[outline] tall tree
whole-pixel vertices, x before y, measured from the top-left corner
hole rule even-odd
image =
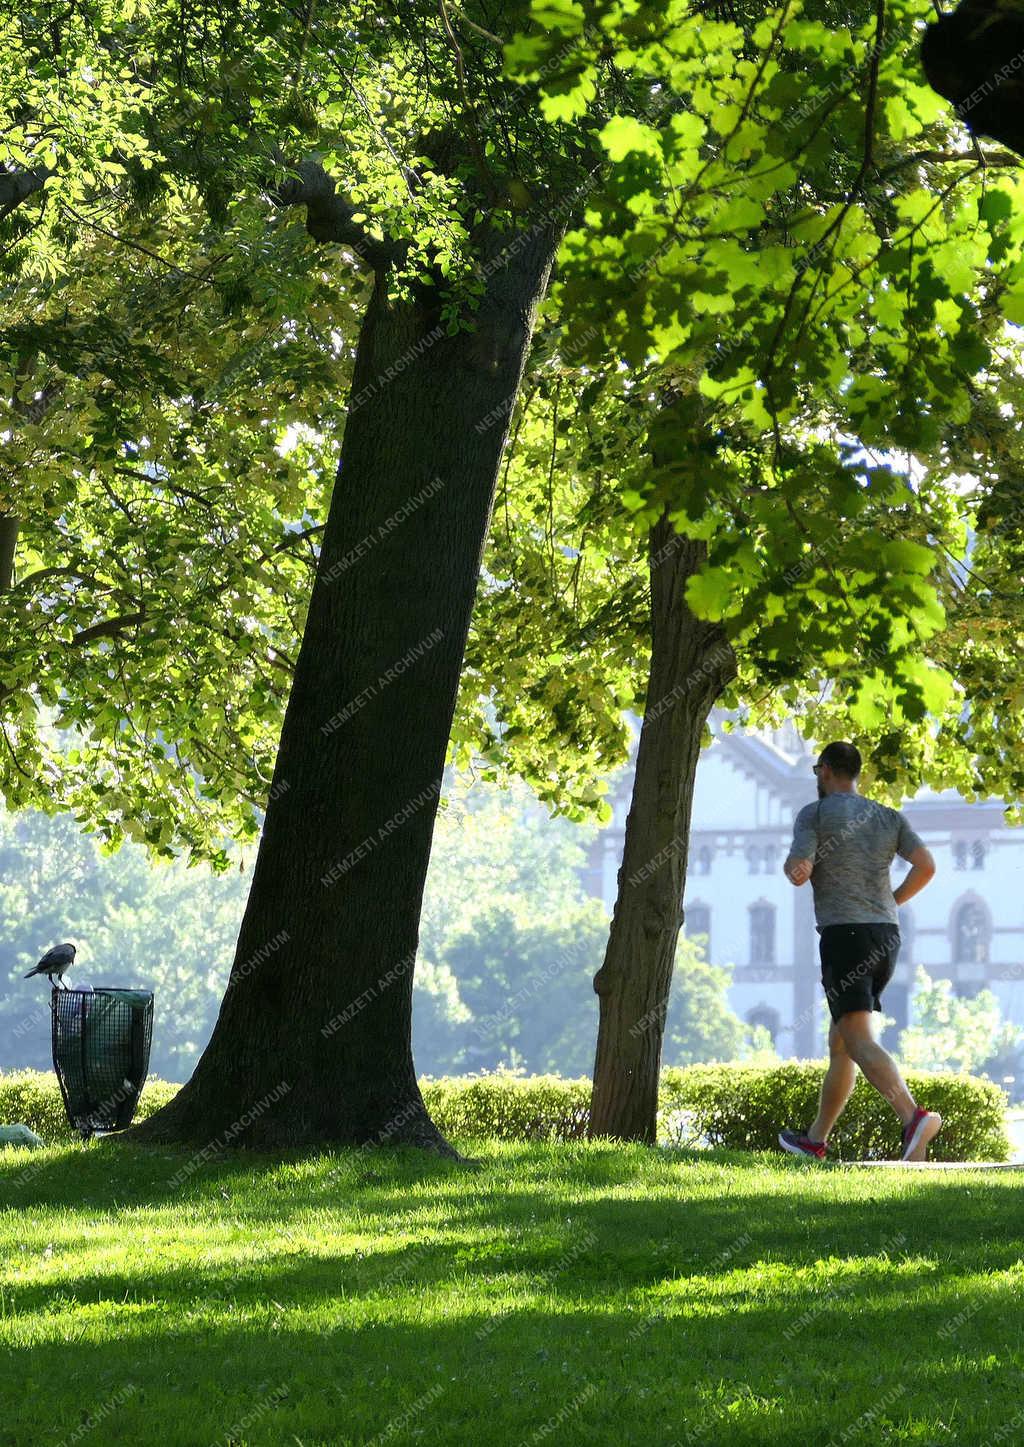
[[[212,1040],[192,1078],[170,1107],[142,1128],[145,1136],[197,1138],[245,1114],[256,1095],[287,1081],[285,1101],[254,1134],[265,1140],[399,1140],[442,1146],[420,1100],[411,1054],[412,971],[424,879],[465,642],[506,425],[476,426],[517,391],[534,315],[558,242],[558,230],[543,222],[514,257],[500,258],[504,240],[496,235],[483,254],[498,260],[480,298],[473,331],[434,340],[440,312],[421,300],[394,298],[383,265],[359,343],[353,382],[355,396],[397,365],[391,385],[350,415],[276,763],[274,782],[232,979]],[[400,371],[402,359],[433,344],[432,368]],[[252,966],[269,939],[283,932],[288,938],[277,955]]]
[[[651,660],[646,711],[608,956],[594,983],[602,1003],[591,1132],[652,1140],[662,1020],[678,933],[696,752],[712,701],[796,703],[802,688],[824,686],[830,702],[809,712],[808,723],[855,729],[873,743],[873,780],[891,791],[923,782],[999,787],[1016,773],[991,769],[953,684],[960,619],[939,634],[943,603],[963,604],[948,559],[959,555],[977,500],[962,498],[960,423],[987,424],[1017,365],[1012,343],[1004,374],[964,385],[973,360],[1006,343],[999,311],[984,292],[957,303],[958,336],[949,339],[934,267],[949,268],[949,233],[977,234],[973,204],[944,207],[903,193],[898,144],[914,133],[904,96],[926,124],[934,108],[897,68],[914,35],[895,6],[898,39],[883,69],[881,14],[865,57],[867,106],[854,100],[856,59],[843,78],[842,109],[812,93],[786,117],[794,59],[783,54],[781,71],[750,65],[743,144],[756,166],[738,175],[728,220],[741,223],[723,245],[720,211],[706,234],[680,227],[671,164],[679,150],[673,128],[607,127],[614,180],[590,203],[603,243],[573,234],[567,242],[562,316],[574,317],[596,366],[605,347],[634,360],[662,353],[661,373],[684,385],[680,401],[651,413],[649,475],[631,492],[637,520],[655,525],[652,553],[677,588],[677,606],[666,608],[664,574],[651,570]],[[810,132],[801,183],[806,211],[744,182],[785,170],[784,151]],[[916,311],[905,336],[878,321],[872,269],[900,277]],[[932,360],[947,347],[948,395],[927,415],[914,411],[926,334]],[[860,460],[841,440],[856,428],[872,444],[905,447],[919,472]],[[775,18],[800,47],[822,40],[823,67],[838,58],[842,30],[789,20],[784,9]],[[982,211],[991,224],[987,257],[1015,246],[1002,227],[1010,208],[989,202]],[[665,328],[663,307],[696,284],[705,293],[691,315]],[[659,74],[664,34],[645,52],[633,29],[631,64]],[[717,298],[715,275],[746,278],[757,260],[765,284],[752,294],[732,284]],[[835,356],[835,333],[808,325],[811,306],[851,339],[846,358]],[[698,101],[693,131],[733,137]],[[818,197],[823,226],[805,251],[802,233]],[[920,157],[945,168],[971,159],[953,149]],[[844,199],[829,219],[823,205],[836,193],[837,172]],[[776,250],[783,237],[800,256],[795,267]],[[670,517],[689,538],[668,546]],[[715,329],[720,310],[731,318],[727,340]],[[843,47],[856,58],[859,39],[851,32]],[[608,287],[622,298],[620,309],[608,308]],[[678,79],[685,42],[673,54]]]
[[[424,24],[419,38],[438,53],[450,79],[455,117],[435,146],[434,167],[464,186],[463,212],[453,208],[476,272],[469,274],[472,322],[460,326],[444,276],[442,242],[417,250],[397,234],[376,238],[318,165],[307,166],[277,189],[279,202],[306,206],[307,228],[319,241],[349,243],[374,270],[374,292],[359,339],[340,466],[282,733],[272,794],[232,979],[213,1038],[191,1082],[145,1135],[196,1138],[244,1114],[255,1095],[283,1080],[290,1086],[283,1103],[249,1132],[252,1139],[407,1140],[444,1149],[419,1100],[410,1048],[411,977],[424,875],[469,618],[510,406],[517,392],[539,300],[564,226],[564,199],[584,174],[572,147],[525,153],[526,175],[509,145],[483,158],[480,124],[463,85],[467,53],[444,12]],[[274,962],[254,965],[267,938],[282,931],[289,940]],[[484,43],[478,69],[496,76],[497,66]],[[526,113],[528,140],[538,124]],[[429,351],[429,364],[409,365]]]
[[[534,312],[584,169],[582,146],[542,144],[546,127],[500,77],[500,44],[483,28],[457,35],[447,8],[414,7],[404,33],[385,39],[358,7],[302,24],[268,6],[251,8],[244,37],[229,18],[193,29],[171,7],[125,10],[99,48],[120,51],[133,36],[143,41],[136,63],[147,87],[144,139],[160,158],[159,180],[180,175],[198,186],[215,232],[223,233],[245,190],[252,233],[260,210],[303,207],[308,235],[321,246],[340,244],[373,276],[373,294],[358,340],[342,459],[288,704],[254,884],[221,1021],[191,1086],[148,1132],[203,1135],[244,1114],[267,1072],[292,1087],[273,1120],[254,1125],[251,1138],[365,1140],[384,1135],[440,1143],[418,1101],[407,1035],[416,922],[463,647],[503,437],[531,334]],[[499,143],[485,142],[478,94],[488,88],[513,99]],[[147,608],[138,607],[78,633],[80,644],[145,627]],[[342,152],[347,194],[339,195],[312,136]],[[376,989],[383,998],[341,1033],[329,1023]],[[254,966],[269,936],[287,939],[272,971]],[[42,145],[40,121],[30,105],[23,139]],[[426,51],[432,92],[425,92],[419,61]],[[290,1029],[281,1029],[285,1000],[293,1013]]]

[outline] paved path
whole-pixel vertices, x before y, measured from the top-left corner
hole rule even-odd
[[[1024,1171],[1024,1162],[997,1163],[993,1162],[955,1162],[929,1161],[919,1162],[892,1160],[880,1160],[878,1161],[850,1161],[842,1164],[854,1167],[885,1168],[893,1168],[915,1170],[951,1170],[956,1171],[979,1170],[999,1170]]]

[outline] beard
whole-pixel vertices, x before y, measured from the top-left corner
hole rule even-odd
[[[826,795],[824,788],[821,782],[819,780],[817,783],[817,793],[819,799],[823,799]]]

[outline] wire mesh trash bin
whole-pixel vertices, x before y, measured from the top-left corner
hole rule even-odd
[[[71,1128],[87,1139],[98,1132],[128,1128],[131,1123],[148,1071],[153,1019],[153,994],[149,991],[106,988],[89,989],[55,988],[51,994],[53,1061]]]

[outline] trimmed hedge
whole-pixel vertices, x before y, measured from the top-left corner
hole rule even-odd
[[[815,1115],[824,1064],[795,1062],[775,1066],[701,1065],[663,1070],[659,1104],[659,1141],[672,1144],[777,1152],[777,1133],[784,1126],[806,1127]],[[589,1079],[564,1079],[555,1075],[527,1077],[500,1070],[491,1074],[420,1081],[427,1109],[442,1132],[453,1139],[478,1139],[571,1141],[586,1134],[591,1086]],[[1005,1127],[1006,1094],[1000,1087],[964,1074],[906,1072],[907,1084],[920,1103],[943,1114],[944,1127],[929,1151],[929,1159],[1007,1161],[1011,1150]],[[898,1155],[899,1131],[896,1116],[866,1081],[860,1079],[830,1143],[833,1159],[890,1159]],[[49,1144],[72,1139],[56,1079],[52,1074],[27,1070],[0,1074],[0,1124],[26,1123]],[[153,1078],[144,1087],[136,1119],[151,1115],[177,1093],[179,1086]]]
[[[681,1144],[694,1135],[707,1145],[742,1150],[778,1150],[777,1136],[781,1127],[806,1128],[815,1117],[824,1064],[795,1062],[772,1067],[701,1065],[662,1072],[659,1115],[670,1134],[674,1122]],[[928,1159],[951,1161],[1007,1161],[1011,1146],[1005,1129],[1006,1093],[995,1084],[961,1073],[904,1071],[907,1086],[918,1103],[943,1115],[943,1129],[929,1148]],[[839,1160],[890,1159],[899,1156],[900,1130],[896,1114],[859,1073],[856,1087],[830,1140],[830,1156]]]
[[[0,1124],[25,1124],[38,1133],[47,1144],[76,1140],[68,1124],[58,1083],[54,1073],[27,1069],[13,1072],[0,1072]],[[181,1086],[151,1076],[144,1087],[134,1119],[141,1120],[152,1114],[176,1095]]]
[[[419,1082],[429,1114],[443,1134],[452,1138],[492,1138],[506,1140],[538,1140],[563,1141],[584,1138],[587,1129],[592,1085],[590,1079],[567,1079],[554,1075],[522,1077],[505,1070],[479,1076],[427,1078]]]
[[[824,1064],[796,1062],[777,1066],[701,1065],[663,1070],[659,1095],[659,1141],[671,1144],[778,1152],[777,1133],[786,1126],[805,1127],[814,1119]],[[591,1087],[588,1079],[566,1080],[556,1076],[522,1077],[498,1071],[491,1075],[423,1081],[421,1086],[429,1112],[443,1133],[453,1138],[574,1140],[585,1136]],[[1005,1127],[1006,1093],[998,1086],[965,1074],[905,1072],[906,1082],[919,1103],[943,1114],[943,1129],[929,1150],[929,1159],[1006,1161],[1011,1151]],[[891,1159],[899,1155],[900,1133],[897,1117],[867,1081],[860,1078],[830,1143],[832,1159]]]

